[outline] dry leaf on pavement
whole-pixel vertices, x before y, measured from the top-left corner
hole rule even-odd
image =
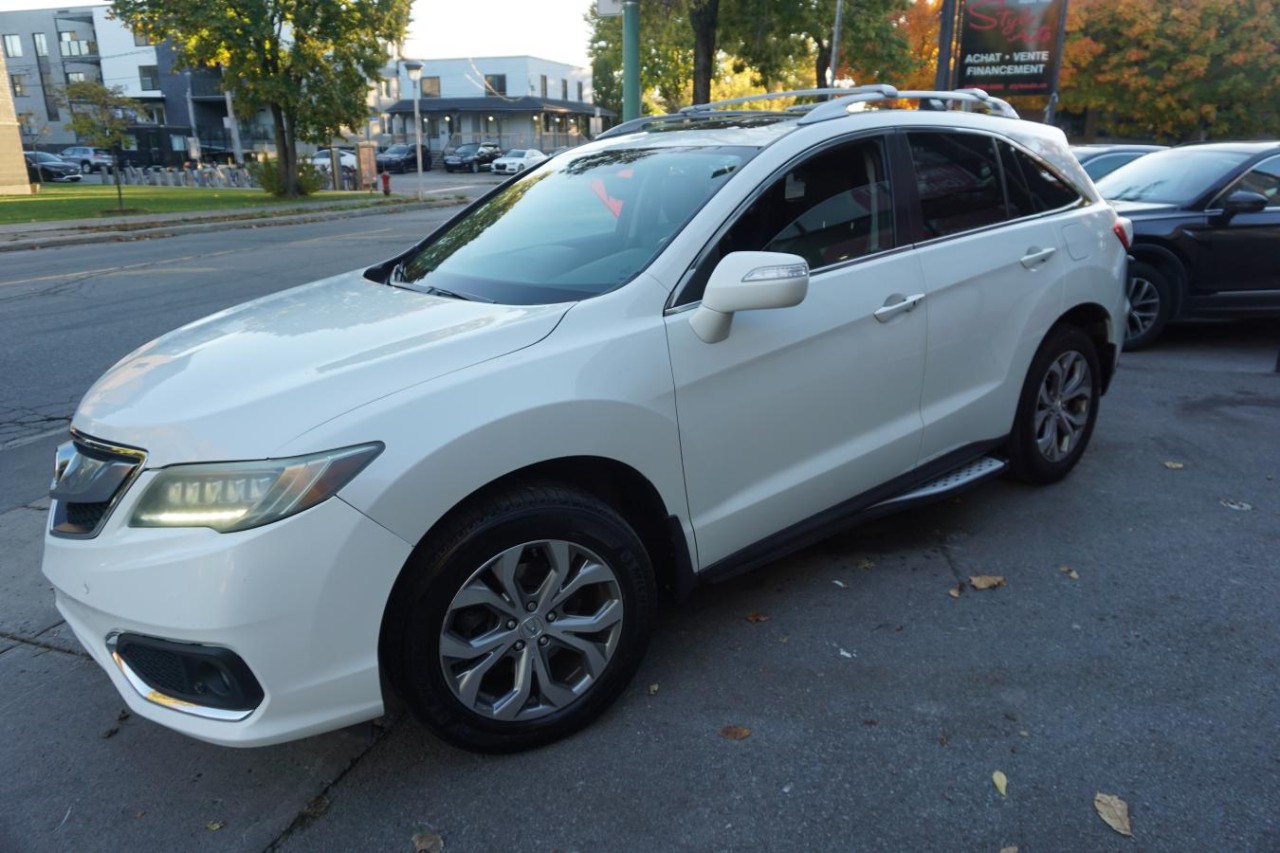
[[[866,557],[859,559],[858,568],[864,570],[869,570],[875,567],[875,562]]]
[[[659,684],[653,683],[648,686],[648,691],[649,695],[656,695],[659,691]]]
[[[415,833],[412,839],[415,853],[440,853],[443,849],[444,845],[442,837],[438,834],[432,831],[427,830]]]
[[[1002,797],[1006,796],[1007,782],[1007,776],[1002,772],[997,770],[993,772],[992,777],[993,782],[997,790]]]
[[[1166,461],[1162,464],[1168,469],[1173,470],[1180,470],[1184,468],[1185,464],[1181,462],[1171,461]]]
[[[960,598],[961,593],[962,589],[962,585],[959,584],[949,589],[948,593],[952,598],[956,599]]]
[[[221,829],[225,826],[225,821],[211,821],[206,824],[206,829],[210,831],[217,831]]]
[[[751,731],[748,727],[735,725],[729,725],[721,729],[719,733],[721,737],[732,740],[741,740],[745,739],[751,735]]]
[[[752,623],[760,623],[768,621],[770,618],[767,614],[759,612],[751,612],[746,615],[746,620]]]
[[[1010,846],[1001,848],[1000,853],[1019,853],[1019,850],[1017,846]]]
[[[971,585],[975,590],[986,590],[1006,585],[1005,577],[999,576],[979,575],[981,576],[972,576],[968,579]]]
[[[1078,572],[1066,565],[1060,565],[1059,571],[1074,580],[1079,578]]]
[[[1114,795],[1097,792],[1095,796],[1094,805],[1099,816],[1115,831],[1125,836],[1132,837],[1128,806],[1126,802]]]

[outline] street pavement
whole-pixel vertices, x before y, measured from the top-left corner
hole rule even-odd
[[[631,688],[601,720],[570,740],[517,756],[477,756],[443,745],[397,709],[380,721],[278,747],[236,751],[189,740],[132,715],[60,622],[39,568],[46,474],[5,467],[7,458],[58,441],[30,424],[0,447],[5,512],[0,512],[0,768],[0,850],[410,851],[436,840],[457,851],[850,850],[1280,850],[1280,643],[1280,441],[1280,377],[1275,370],[1280,331],[1274,322],[1176,326],[1150,351],[1126,355],[1081,466],[1060,485],[1038,489],[996,480],[952,499],[859,528],[662,610],[649,656]],[[292,283],[339,261],[356,266],[434,225],[446,213],[421,210],[331,223],[63,250],[65,266],[39,282],[28,253],[11,253],[0,277],[0,329],[6,368],[0,403],[64,414],[94,373],[168,323]],[[1135,841],[1103,824],[1093,805],[1099,791],[1128,802]],[[968,578],[1001,575],[1006,585],[978,592]],[[107,332],[75,320],[78,311],[102,316]],[[721,736],[730,725],[750,730],[742,740]],[[75,275],[89,266],[133,271]],[[1003,796],[992,782],[995,770],[1008,777]]]

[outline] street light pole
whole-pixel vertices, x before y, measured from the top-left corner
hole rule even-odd
[[[415,149],[417,168],[417,196],[419,201],[423,201],[422,168],[422,141],[420,111],[420,92],[419,81],[421,77],[422,63],[415,60],[410,60],[403,63],[413,85],[414,124],[416,145]]]

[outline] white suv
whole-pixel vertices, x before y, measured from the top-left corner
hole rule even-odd
[[[693,586],[771,562],[844,524],[935,497],[1003,471],[1039,484],[1063,478],[1084,452],[1123,340],[1126,223],[1098,196],[1057,130],[1025,121],[982,92],[911,93],[866,86],[809,108],[782,112],[699,109],[631,123],[501,185],[399,257],[227,310],[164,336],[123,359],[86,394],[58,456],[44,566],[66,620],[136,713],[203,740],[230,745],[268,745],[379,716],[387,684],[440,736],[471,749],[505,752],[544,743],[582,727],[621,694],[643,656],[660,587],[680,598]],[[928,93],[930,109],[867,109]],[[1008,114],[936,109],[942,102]]]

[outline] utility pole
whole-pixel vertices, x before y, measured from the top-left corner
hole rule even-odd
[[[935,91],[945,91],[951,89],[951,70],[956,14],[956,0],[942,0],[940,15],[939,48],[935,81]]]
[[[1069,0],[1063,0],[1061,8],[1054,57],[1054,64],[1050,89],[1051,89],[1044,115],[1044,123],[1052,125],[1054,121],[1056,106],[1059,99],[1058,87],[1060,70],[1062,65],[1065,42],[1065,32]]]
[[[232,94],[226,83],[226,71],[223,67],[222,72],[223,86],[227,115],[228,128],[231,138],[236,166],[243,166],[244,162],[243,150],[236,115],[234,110]]]
[[[623,121],[639,118],[640,113],[639,50],[639,32],[640,28],[638,0],[623,0]]]
[[[827,76],[827,86],[835,87],[837,78],[842,16],[843,0],[837,0],[830,63]]]

